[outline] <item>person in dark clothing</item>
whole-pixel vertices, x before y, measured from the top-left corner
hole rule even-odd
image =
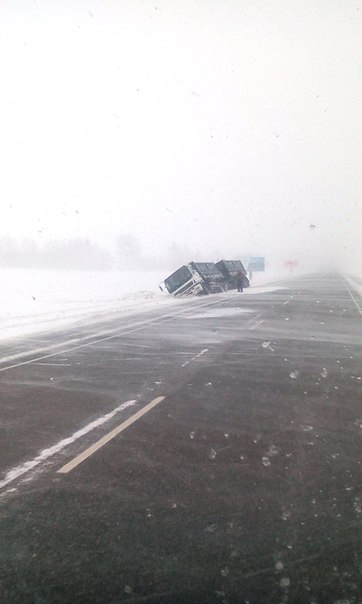
[[[243,277],[244,277],[243,273],[239,270],[236,277],[237,291],[242,293],[243,291]]]

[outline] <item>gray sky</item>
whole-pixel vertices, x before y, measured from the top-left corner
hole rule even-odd
[[[0,236],[30,237],[41,241],[54,237],[89,237],[110,248],[119,233],[131,232],[142,241],[145,252],[157,253],[174,241],[208,253],[218,247],[223,256],[245,251],[290,257],[319,257],[329,253],[361,254],[362,214],[361,189],[362,125],[362,0],[117,0],[16,0],[2,0],[0,7],[1,94],[0,99],[0,199],[1,209]]]

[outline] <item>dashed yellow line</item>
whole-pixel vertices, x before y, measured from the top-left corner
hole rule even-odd
[[[92,445],[58,470],[58,473],[67,474],[97,451],[115,437],[161,402],[166,398],[163,395],[153,400],[139,411]]]

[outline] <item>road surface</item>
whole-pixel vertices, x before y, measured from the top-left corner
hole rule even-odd
[[[330,273],[282,281],[276,290],[256,295],[231,293],[190,300],[133,317],[115,316],[101,323],[36,337],[3,346],[0,362],[0,602],[16,604],[93,603],[265,603],[348,604],[362,602],[362,302],[340,275]]]

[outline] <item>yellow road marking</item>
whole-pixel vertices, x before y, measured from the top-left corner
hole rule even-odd
[[[154,399],[139,411],[92,445],[72,460],[59,469],[57,473],[67,474],[68,473],[115,437],[157,405],[165,399],[164,395]]]

